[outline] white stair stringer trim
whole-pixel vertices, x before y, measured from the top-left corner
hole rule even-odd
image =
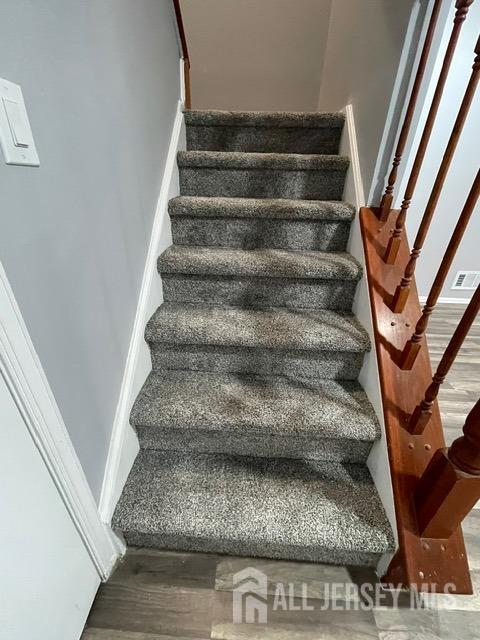
[[[347,104],[344,110],[345,116],[345,123],[340,144],[339,155],[348,157],[350,161],[350,165],[346,177],[344,191],[344,200],[355,205],[357,215],[360,208],[366,205],[358,148],[353,109],[353,104]]]
[[[161,280],[157,270],[157,258],[172,243],[169,218],[167,214],[169,200],[179,194],[178,170],[176,161],[177,152],[186,148],[186,138],[182,103],[179,100],[174,122],[158,200],[151,235],[127,359],[114,421],[100,499],[99,508],[103,522],[109,524],[117,503],[139,450],[138,438],[129,423],[129,415],[134,401],[151,370],[151,359],[149,350],[144,339],[144,331],[148,320],[163,300]]]
[[[391,526],[396,542],[398,541],[394,502],[389,463],[381,392],[380,388],[377,356],[375,346],[373,322],[366,273],[365,257],[359,219],[359,209],[366,204],[359,157],[353,108],[350,103],[345,109],[346,120],[340,147],[340,154],[347,156],[350,160],[350,167],[346,178],[344,200],[355,204],[357,209],[356,215],[352,223],[347,251],[362,265],[363,275],[357,287],[352,310],[369,335],[372,347],[371,351],[365,354],[363,365],[359,375],[359,381],[375,411],[381,428],[381,437],[373,446],[367,461],[368,467]],[[388,565],[391,553],[382,558],[378,569],[379,573]]]

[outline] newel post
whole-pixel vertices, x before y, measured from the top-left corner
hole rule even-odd
[[[480,400],[478,400],[468,416],[463,429],[463,435],[453,442],[450,448],[437,450],[420,480],[415,493],[415,503],[420,536],[428,538],[449,538],[480,498]]]

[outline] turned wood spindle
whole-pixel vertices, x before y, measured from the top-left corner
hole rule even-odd
[[[394,158],[392,164],[392,168],[388,178],[388,183],[380,204],[380,220],[385,221],[392,208],[393,194],[398,172],[398,166],[400,165],[413,117],[429,54],[442,1],[443,0],[435,0],[434,6],[431,15],[415,78],[401,131],[398,140]]]
[[[462,436],[455,440],[449,449],[440,449],[436,452],[418,483],[415,493],[415,503],[419,532],[422,537],[435,538],[449,538],[480,498],[480,400],[478,400],[466,419]]]
[[[480,36],[474,49],[476,54],[470,79],[451,134],[428,202],[417,233],[411,254],[400,283],[397,287],[392,303],[392,310],[396,313],[402,312],[409,295],[411,282],[415,271],[416,263],[424,244],[448,171],[473,99],[480,75]]]
[[[455,359],[471,326],[477,315],[480,308],[480,284],[476,290],[465,311],[439,363],[436,371],[421,403],[417,406],[412,414],[408,427],[409,432],[416,435],[423,433],[423,432],[431,416],[433,405],[438,395],[439,390]]]
[[[468,13],[469,8],[474,0],[457,0],[456,5],[457,10],[454,17],[453,26],[434,94],[410,174],[400,212],[397,218],[395,227],[386,250],[384,261],[388,264],[394,264],[396,259],[401,242],[401,236],[405,224],[407,212],[412,200],[418,178],[424,159],[435,121],[453,57],[462,27]]]
[[[421,316],[415,328],[415,330],[411,338],[406,344],[399,363],[402,369],[407,370],[411,369],[421,348],[421,341],[428,325],[429,318],[435,307],[447,276],[476,204],[480,194],[480,169],[477,174],[464,206],[444,255],[427,299]]]

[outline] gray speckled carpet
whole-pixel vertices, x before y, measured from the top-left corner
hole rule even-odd
[[[341,200],[349,160],[337,154],[344,120],[342,114],[320,114],[190,111],[185,114],[188,150],[178,155],[181,195],[169,203],[174,245],[158,257],[165,302],[150,319],[144,335],[151,348],[153,369],[132,408],[131,423],[138,433],[141,449],[115,511],[112,526],[122,531],[129,545],[373,566],[384,552],[392,550],[392,533],[365,463],[371,448],[380,435],[375,413],[356,379],[369,346],[368,335],[350,311],[362,267],[345,251],[354,208]]]

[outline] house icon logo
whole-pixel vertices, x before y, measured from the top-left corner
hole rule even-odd
[[[267,624],[267,577],[263,572],[247,566],[247,568],[233,575],[233,624],[250,623]]]

